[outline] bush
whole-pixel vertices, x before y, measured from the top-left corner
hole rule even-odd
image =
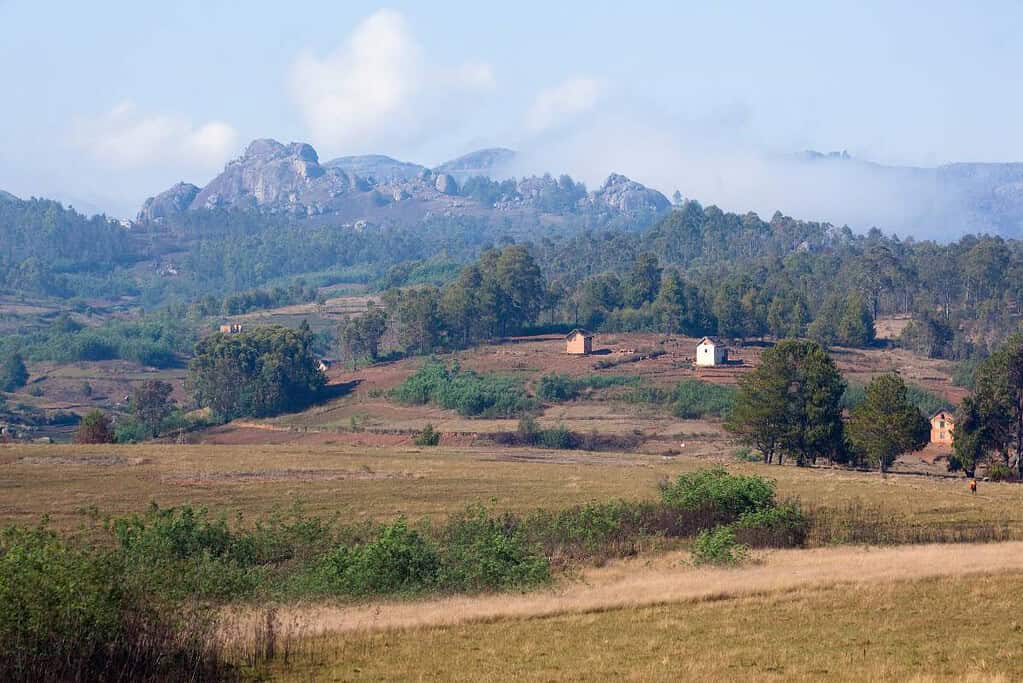
[[[124,417],[119,421],[114,429],[114,441],[119,444],[140,443],[146,440],[147,436],[147,431],[144,425],[133,417]]]
[[[538,406],[536,400],[529,397],[521,383],[511,379],[494,375],[479,375],[470,371],[461,371],[456,363],[449,369],[441,362],[429,361],[391,392],[392,398],[405,404],[419,404],[434,403],[446,409],[452,409],[465,416],[512,417],[535,410]]]
[[[553,373],[542,376],[537,385],[536,394],[539,399],[550,402],[562,402],[574,399],[579,395],[579,386],[569,377]]]
[[[712,530],[705,530],[698,535],[693,545],[692,552],[692,557],[694,564],[701,565],[708,564],[724,566],[738,564],[747,560],[749,555],[749,547],[739,543],[732,529],[726,526],[719,526]]]
[[[675,416],[685,419],[696,419],[708,417],[717,417],[726,418],[735,404],[736,388],[718,385],[693,379],[682,380],[670,389],[654,387],[640,387],[626,396],[626,400],[637,403],[648,403],[668,407]]]
[[[0,536],[0,653],[0,680],[220,680],[228,674],[214,638],[215,622],[208,612],[146,600],[148,586],[128,571],[116,553],[76,548],[45,529],[24,530],[11,528]]]
[[[775,487],[774,483],[758,476],[733,475],[720,466],[680,475],[677,480],[664,486],[661,492],[663,502],[671,508],[689,511],[704,510],[724,522],[733,521],[745,513],[774,506]]]
[[[483,506],[468,509],[445,525],[443,536],[444,557],[441,583],[449,590],[474,591],[534,585],[550,580],[550,567],[547,560],[534,545],[529,543],[517,519],[508,515],[496,518],[490,516]]]
[[[560,426],[548,429],[545,429],[540,432],[540,444],[543,448],[563,450],[569,450],[575,448],[576,444],[576,439],[574,434],[564,426]]]
[[[105,414],[98,410],[93,410],[83,417],[74,435],[74,442],[80,444],[95,444],[110,443],[114,441],[114,435],[110,419]]]
[[[435,430],[434,426],[429,423],[414,437],[414,444],[418,446],[430,447],[439,445],[441,437],[441,433]]]
[[[418,593],[437,585],[441,564],[438,548],[417,531],[410,528],[405,518],[400,518],[391,525],[382,527],[379,535],[375,540],[351,547],[343,545],[338,547],[323,558],[322,566],[323,576],[329,588],[338,593],[358,595],[397,593]]]
[[[542,377],[537,384],[536,395],[540,400],[550,402],[562,402],[576,399],[585,389],[604,389],[621,386],[638,384],[639,380],[637,376],[619,375],[589,375],[578,377],[572,377],[551,373]]]
[[[734,405],[736,392],[735,388],[707,383],[697,380],[683,380],[676,385],[671,394],[671,411],[677,417],[688,419],[696,419],[712,416],[726,418]]]
[[[799,547],[805,544],[810,528],[810,519],[802,510],[796,501],[787,501],[776,507],[760,509],[744,513],[732,527],[739,541],[752,547]]]
[[[1006,481],[1012,479],[1014,475],[1011,469],[1003,462],[996,461],[991,463],[987,471],[987,477],[992,481]]]

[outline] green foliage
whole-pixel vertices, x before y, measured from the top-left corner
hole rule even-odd
[[[79,424],[74,437],[75,443],[84,444],[93,444],[110,443],[114,441],[114,434],[110,419],[102,411],[94,410],[86,414]]]
[[[720,466],[682,474],[675,481],[664,486],[661,491],[662,501],[669,507],[686,511],[705,510],[712,511],[724,521],[736,519],[745,513],[774,506],[775,488],[774,483],[759,476],[733,475]]]
[[[906,396],[908,401],[926,415],[931,415],[940,410],[952,408],[950,403],[941,397],[917,385],[911,384],[906,384]],[[851,411],[863,403],[867,396],[865,385],[850,382],[842,396],[841,403],[842,408]]]
[[[595,374],[573,377],[556,373],[550,373],[541,377],[537,383],[536,394],[540,400],[550,402],[563,402],[573,400],[586,390],[596,390],[636,384],[640,381],[639,377],[626,375],[601,375]]]
[[[550,564],[536,547],[528,541],[519,519],[510,516],[494,517],[482,505],[470,508],[447,523],[442,536],[443,557],[441,582],[448,590],[477,591],[537,585],[550,580]]]
[[[403,517],[392,524],[382,527],[377,538],[361,545],[337,547],[323,558],[321,569],[324,582],[332,592],[353,595],[399,593],[418,593],[436,586],[440,578],[441,560],[437,546],[411,527]]]
[[[130,416],[119,419],[114,429],[114,442],[121,444],[143,443],[147,438],[149,434],[145,425],[140,421]]]
[[[780,464],[785,454],[795,457],[798,465],[806,465],[816,461],[817,457],[834,455],[842,450],[844,441],[840,402],[846,386],[834,362],[818,343],[810,341],[785,340],[763,353],[759,367],[739,378],[737,397],[726,426],[744,442],[764,454],[766,462],[772,462],[776,455]]]
[[[26,366],[20,354],[16,353],[12,353],[5,358],[0,368],[0,390],[8,392],[14,391],[23,386],[27,383],[29,376]]]
[[[703,565],[734,566],[746,561],[749,555],[749,547],[739,543],[736,538],[735,533],[730,527],[720,526],[710,530],[705,530],[698,535],[692,547],[692,559],[694,564]]]
[[[564,426],[560,425],[556,427],[542,430],[539,435],[539,444],[544,448],[563,450],[569,450],[574,448],[576,444],[576,439],[574,434]]]
[[[37,361],[72,362],[123,359],[158,368],[173,367],[180,363],[179,353],[193,342],[194,335],[181,318],[168,312],[157,315],[147,316],[135,321],[111,322],[95,327],[83,327],[66,316],[58,317],[48,329],[26,336],[20,340],[21,348],[27,357]]]
[[[879,468],[881,472],[886,471],[900,453],[920,449],[928,442],[930,426],[928,421],[909,400],[905,383],[897,374],[892,373],[875,377],[865,390],[866,399],[853,410],[848,426],[848,434],[855,450],[862,453],[870,464]]]
[[[76,547],[43,528],[28,530],[9,528],[0,535],[0,654],[0,678],[7,680],[117,680],[129,671],[136,680],[216,680],[229,674],[218,657],[213,637],[214,621],[210,615],[176,606],[158,594],[150,593],[145,581],[131,572],[117,553]]]
[[[228,420],[243,416],[260,417],[303,408],[318,398],[326,380],[317,367],[317,359],[311,348],[312,336],[307,327],[296,331],[279,326],[269,326],[234,334],[212,334],[196,344],[195,355],[189,365],[187,386],[193,393],[196,405],[208,407],[221,419]]]
[[[442,363],[430,360],[426,362],[391,393],[393,400],[408,404],[419,404],[434,403],[446,409],[456,410],[463,416],[510,417],[535,410],[537,406],[536,401],[527,395],[522,384],[511,379],[493,375],[479,375],[471,371],[462,371],[456,363],[449,369]]]
[[[669,390],[656,387],[640,387],[625,396],[626,400],[637,403],[649,403],[668,407],[675,416],[686,419],[696,419],[708,417],[727,417],[735,404],[736,388],[714,384],[694,379],[687,379],[681,381]]]
[[[386,331],[388,323],[388,317],[387,312],[374,306],[369,308],[365,313],[355,318],[343,320],[339,327],[338,334],[338,340],[342,358],[347,360],[356,361],[364,358],[374,362],[379,356],[381,340]]]
[[[147,436],[156,437],[160,435],[162,427],[173,411],[173,401],[170,397],[174,387],[170,383],[160,380],[147,380],[138,385],[133,392],[130,403],[131,413],[135,420],[144,427]]]
[[[433,425],[429,423],[414,437],[414,444],[418,446],[425,446],[429,447],[436,446],[439,444],[441,437],[441,433],[435,429]]]
[[[743,513],[731,527],[740,541],[752,547],[798,547],[804,545],[810,530],[811,522],[809,517],[795,501],[786,501],[774,507],[765,507]]]
[[[987,477],[992,481],[1006,481],[1013,478],[1013,473],[1009,466],[1002,462],[995,461],[990,464],[987,473]]]

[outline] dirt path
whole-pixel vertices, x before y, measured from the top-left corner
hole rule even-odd
[[[586,570],[575,580],[564,581],[552,589],[519,594],[450,597],[417,601],[374,603],[356,606],[299,606],[280,609],[281,622],[295,625],[305,635],[357,631],[377,631],[513,619],[526,619],[570,613],[583,613],[660,604],[722,599],[842,583],[873,583],[936,577],[1023,571],[1023,542],[910,546],[883,548],[846,547],[805,550],[769,551],[758,556],[756,563],[737,569],[695,568],[688,564],[685,552],[618,562],[603,568]],[[241,634],[251,634],[254,614],[238,614],[230,620]]]

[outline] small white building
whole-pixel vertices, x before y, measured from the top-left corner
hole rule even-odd
[[[727,362],[728,356],[727,348],[720,340],[710,337],[705,337],[697,344],[695,363],[698,366],[710,367],[723,364]]]

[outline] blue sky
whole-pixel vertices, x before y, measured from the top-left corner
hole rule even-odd
[[[0,104],[0,187],[21,196],[50,196],[115,215],[132,215],[144,198],[182,179],[202,185],[256,136],[312,142],[323,160],[345,154],[379,152],[431,165],[480,146],[509,146],[523,151],[531,170],[568,171],[592,184],[612,171],[729,208],[771,210],[770,199],[728,190],[753,187],[760,159],[805,149],[847,149],[855,156],[887,163],[934,165],[951,161],[1023,161],[1023,90],[1018,73],[1023,60],[1023,5],[1017,3],[803,2],[459,3],[267,2],[85,3],[0,0],[2,93]]]

